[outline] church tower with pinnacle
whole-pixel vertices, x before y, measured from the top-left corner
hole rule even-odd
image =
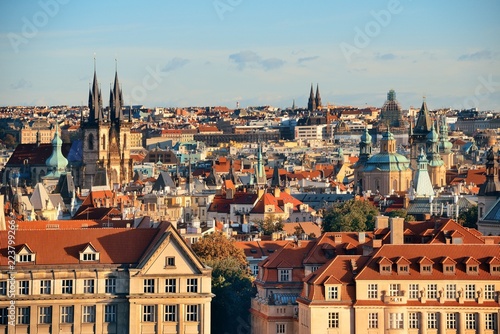
[[[100,171],[105,171],[110,186],[123,184],[129,182],[132,177],[132,161],[130,157],[130,135],[131,121],[130,117],[126,120],[123,114],[123,98],[118,79],[117,71],[115,69],[115,77],[113,86],[110,90],[109,114],[105,118],[102,100],[101,91],[99,87],[94,62],[94,74],[93,83],[89,93],[89,114],[86,120],[82,118],[83,148],[83,188],[89,189],[96,184],[96,174]]]

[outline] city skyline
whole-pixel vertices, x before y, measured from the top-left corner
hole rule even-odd
[[[190,106],[225,105],[233,109],[238,101],[241,106],[270,105],[283,108],[290,107],[294,100],[297,107],[306,107],[310,84],[318,84],[324,104],[382,107],[388,90],[394,89],[403,108],[418,107],[425,95],[430,109],[451,107],[456,109],[476,107],[482,110],[500,110],[500,43],[496,35],[500,27],[496,16],[500,11],[500,3],[493,1],[475,2],[461,1],[444,3],[400,1],[306,3],[301,1],[265,3],[261,1],[228,0],[196,1],[194,5],[178,2],[151,1],[146,4],[127,1],[106,3],[53,0],[43,0],[35,2],[4,1],[0,5],[0,59],[3,77],[0,81],[0,105],[86,105],[88,86],[92,79],[95,57],[98,77],[105,106],[109,98],[108,87],[113,81],[116,63],[126,104],[181,107]]]

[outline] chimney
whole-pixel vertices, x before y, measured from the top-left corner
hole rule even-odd
[[[388,227],[389,225],[389,218],[390,217],[381,215],[382,216],[377,216],[375,220],[375,229],[383,229]]]
[[[404,218],[396,217],[394,218],[390,218],[390,229],[391,231],[390,236],[390,240],[391,244],[395,245],[399,245],[404,244]]]
[[[358,240],[360,244],[365,243],[366,241],[366,233],[364,232],[358,232]]]
[[[342,234],[335,234],[334,236],[334,240],[335,244],[339,244],[342,243]]]

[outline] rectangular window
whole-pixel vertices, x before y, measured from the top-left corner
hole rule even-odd
[[[466,329],[471,329],[475,330],[476,328],[476,314],[474,313],[466,313],[465,316],[465,325]]]
[[[51,294],[51,280],[41,280],[40,283],[40,294]]]
[[[484,298],[488,300],[494,300],[495,296],[495,285],[493,284],[486,284],[484,290]]]
[[[0,325],[7,325],[8,323],[8,308],[6,307],[2,307],[4,308],[0,308]]]
[[[52,322],[52,307],[50,306],[45,306],[43,307],[39,307],[39,324],[51,324]]]
[[[82,322],[85,323],[94,323],[95,321],[95,316],[96,306],[94,305],[87,305],[83,306],[82,318]]]
[[[329,312],[328,321],[328,328],[339,328],[339,313],[337,312]]]
[[[168,322],[177,322],[177,305],[165,305],[165,321]]]
[[[456,284],[446,284],[446,298],[449,299],[456,299],[457,290],[456,289]]]
[[[177,280],[173,278],[171,278],[165,280],[165,292],[168,293],[176,293],[177,291],[176,286],[176,282]]]
[[[431,271],[431,265],[423,265],[422,267],[422,271],[425,273],[430,273]]]
[[[75,306],[61,306],[61,323],[73,323],[74,307]]]
[[[419,323],[420,325],[420,313],[418,312],[409,312],[408,315],[408,325],[410,329],[416,329],[420,328]]]
[[[19,281],[19,294],[22,295],[28,295],[29,293],[29,286],[30,281],[26,280],[22,280],[24,281]]]
[[[198,317],[199,307],[198,305],[186,305],[186,321],[196,322],[198,321]]]
[[[94,292],[94,279],[85,279],[84,282],[84,293],[89,294],[93,294]]]
[[[82,256],[82,260],[85,261],[96,261],[97,258],[96,253],[83,253]]]
[[[418,299],[419,297],[419,285],[417,284],[409,284],[409,299]]]
[[[142,316],[143,322],[155,322],[156,320],[156,305],[143,305],[143,318]]]
[[[114,294],[116,293],[116,278],[110,277],[111,278],[106,278],[105,283],[105,293]]]
[[[278,272],[278,277],[280,282],[287,282],[291,281],[291,270],[289,269],[279,269]]]
[[[18,307],[17,310],[17,324],[18,324],[25,325],[23,324],[29,325],[30,321],[30,308],[29,306],[27,307]]]
[[[18,262],[31,262],[33,261],[32,256],[32,254],[21,254],[19,255],[18,256]]]
[[[438,323],[437,317],[438,317],[437,313],[433,312],[429,312],[427,315],[427,328],[430,329],[437,329]]]
[[[446,316],[446,328],[449,329],[457,329],[457,313],[447,313]]]
[[[174,267],[175,265],[175,257],[169,256],[165,258],[165,267]]]
[[[497,330],[497,317],[498,319],[497,313],[486,313],[485,316],[485,329],[490,330]]]
[[[286,333],[286,324],[282,323],[278,323],[277,325],[276,323],[276,333],[278,334],[282,334]]]
[[[373,329],[379,328],[378,327],[378,313],[368,313],[368,328]]]
[[[73,292],[73,280],[69,279],[65,279],[63,280],[62,281],[62,294],[72,294]]]
[[[378,298],[378,284],[368,284],[368,298],[370,299],[374,299]]]
[[[105,305],[104,311],[104,321],[107,323],[112,323],[116,322],[117,306],[116,304],[107,304],[109,305]]]
[[[402,295],[401,288],[400,284],[390,284],[389,291],[390,296],[400,296]]]
[[[428,284],[427,287],[427,298],[430,299],[437,299],[438,295],[437,284]]]
[[[187,279],[187,292],[191,292],[196,293],[198,292],[198,279],[196,278],[191,278]]]
[[[392,329],[403,329],[404,327],[404,317],[403,313],[390,313],[389,316],[389,328]]]
[[[155,280],[153,279],[144,279],[143,283],[144,285],[144,290],[143,288],[144,293],[154,293],[155,291]]]
[[[5,295],[3,296],[7,295],[7,281],[0,281],[0,295]]]
[[[453,265],[446,265],[444,269],[446,270],[443,270],[447,273],[453,273],[454,271],[455,266]]]
[[[338,298],[338,287],[327,286],[327,293],[328,299],[333,300],[337,300]]]
[[[475,299],[476,292],[475,285],[476,284],[466,284],[465,287],[465,298],[471,300]]]
[[[257,276],[259,268],[258,269],[258,265],[252,265],[252,274],[253,276]]]

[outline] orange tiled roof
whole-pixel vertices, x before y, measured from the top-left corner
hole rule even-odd
[[[36,254],[36,265],[81,265],[79,258],[79,254],[85,247],[90,242],[100,254],[99,264],[129,264],[137,263],[160,229],[123,229],[119,228],[107,229],[92,229],[70,229],[48,230],[19,230],[16,234],[16,245],[29,245],[30,249]],[[0,250],[0,265],[7,265],[7,231],[0,231],[0,239],[2,247]],[[47,242],[47,240],[57,240],[57,242]],[[134,245],[134,247],[129,247],[125,245]],[[17,266],[23,266],[19,262]]]

